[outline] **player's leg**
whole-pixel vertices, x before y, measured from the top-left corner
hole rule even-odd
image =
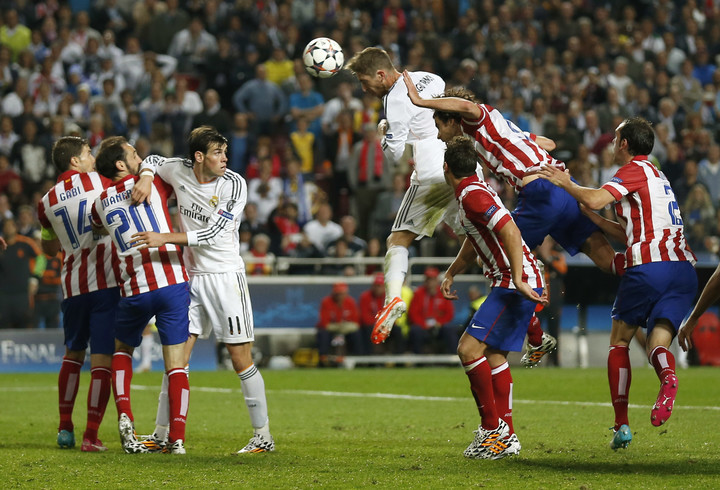
[[[515,433],[512,419],[513,395],[513,380],[507,358],[508,351],[500,351],[489,347],[486,351],[486,356],[491,367],[492,383],[496,409],[498,415],[508,426],[509,431],[507,435],[488,448],[488,451],[496,457],[501,457],[520,454],[521,446],[518,437]]]
[[[623,254],[617,254],[603,233],[599,231],[595,231],[586,239],[580,250],[589,257],[595,264],[599,268],[604,272],[616,275],[622,275],[624,272],[624,260],[617,260],[623,258]]]
[[[629,397],[632,375],[629,353],[629,345],[634,336],[637,326],[630,325],[623,320],[613,319],[612,326],[607,366],[611,400],[615,416],[615,422],[613,427],[614,435],[609,446],[613,449],[626,448],[631,443],[632,436],[629,427],[628,411]]]
[[[649,361],[654,368],[661,384],[660,390],[656,402],[651,411],[651,425],[659,426],[665,423],[671,416],[678,387],[678,381],[675,370],[675,357],[669,349],[675,334],[675,330],[667,320],[662,319],[657,322],[647,338],[646,346]]]
[[[241,387],[253,429],[253,436],[245,447],[238,451],[238,454],[274,451],[274,441],[269,429],[269,419],[264,380],[260,372],[255,365],[252,358],[252,341],[240,344],[226,344],[235,370],[241,382]]]
[[[85,357],[85,350],[71,350],[66,347],[66,351],[63,359],[58,377],[58,402],[60,421],[58,428],[57,443],[62,448],[71,448],[75,446],[74,427],[72,420],[72,415],[79,385],[80,373]]]
[[[184,367],[186,358],[185,349],[185,342],[177,344],[163,345],[163,355],[168,387],[168,399],[169,427],[167,443],[163,448],[163,452],[175,454],[185,454],[184,443],[186,439],[186,423],[189,404],[189,386],[188,377]]]

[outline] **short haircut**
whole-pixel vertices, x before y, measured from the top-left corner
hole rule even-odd
[[[190,161],[195,162],[194,154],[199,151],[204,154],[208,153],[212,145],[222,146],[227,144],[227,140],[221,133],[211,126],[201,126],[191,131],[188,141]]]
[[[357,75],[373,76],[379,70],[384,70],[389,71],[396,70],[387,52],[380,48],[372,47],[368,47],[353,56],[346,65],[346,68],[350,70]]]
[[[474,143],[468,136],[456,136],[447,143],[445,154],[445,161],[450,172],[457,178],[467,177],[476,173],[477,163],[477,155],[475,150]]]
[[[619,132],[620,140],[625,139],[628,143],[628,153],[633,156],[640,155],[649,155],[654,145],[654,134],[651,123],[640,117],[632,117],[624,120]]]
[[[52,160],[59,173],[62,173],[66,171],[70,168],[71,158],[80,156],[84,147],[89,146],[87,140],[74,136],[65,136],[67,137],[62,137],[55,142],[52,149]]]
[[[106,139],[101,143],[99,151],[96,157],[95,166],[99,174],[110,179],[114,179],[118,173],[116,162],[119,160],[126,162],[126,150],[124,146],[129,143],[123,136],[114,136]]]
[[[474,103],[480,103],[479,99],[469,90],[462,87],[456,87],[454,88],[448,89],[440,95],[437,95],[436,98],[446,98],[451,97],[464,99]],[[451,121],[460,121],[462,117],[460,113],[435,110],[434,117],[444,123]]]

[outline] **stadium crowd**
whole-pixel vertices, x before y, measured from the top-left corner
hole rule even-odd
[[[375,127],[384,112],[375,97],[364,95],[353,75],[343,72],[328,80],[311,79],[300,60],[303,47],[313,37],[328,36],[342,44],[346,60],[366,46],[384,47],[398,67],[437,73],[451,86],[465,86],[524,130],[552,138],[557,146],[552,155],[563,161],[580,184],[596,188],[614,175],[611,144],[617,124],[628,116],[639,115],[653,123],[656,137],[651,159],[667,176],[678,198],[690,246],[696,251],[717,254],[720,247],[720,72],[716,69],[720,48],[720,5],[713,2],[655,0],[634,2],[580,0],[523,2],[396,0],[386,2],[305,0],[267,1],[51,1],[1,1],[0,50],[0,215],[3,235],[15,252],[0,254],[0,296],[4,307],[23,301],[25,285],[32,281],[31,295],[38,317],[54,318],[53,290],[59,295],[59,261],[44,258],[32,240],[40,240],[36,204],[58,176],[49,156],[53,143],[63,135],[82,135],[95,148],[109,135],[124,135],[141,155],[186,156],[188,131],[205,123],[218,129],[229,140],[228,165],[248,180],[248,202],[240,233],[248,274],[270,274],[273,257],[320,258],[384,255],[384,242],[401,203],[411,166],[391,166],[384,158]],[[443,228],[434,240],[425,240],[411,254],[454,256],[459,245],[451,230]],[[372,273],[377,270],[327,265],[319,271],[325,275]],[[516,196],[509,186],[490,180],[511,210]],[[306,273],[309,269],[295,265],[289,273]]]

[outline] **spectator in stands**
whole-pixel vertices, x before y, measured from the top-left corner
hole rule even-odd
[[[697,183],[690,188],[687,198],[682,204],[681,209],[685,230],[687,240],[693,250],[703,250],[705,238],[710,234],[714,224],[716,211],[707,188],[702,183]]]
[[[12,53],[13,60],[17,59],[18,55],[31,44],[31,30],[26,26],[19,23],[18,11],[14,8],[10,8],[5,13],[5,23],[0,29],[0,43],[9,47]]]
[[[305,174],[301,172],[301,166],[300,162],[296,157],[291,156],[286,163],[286,174],[283,180],[283,195],[284,199],[294,202],[298,208],[298,222],[302,227],[313,218],[313,210],[322,198],[321,193],[315,183],[311,181],[312,174]]]
[[[256,203],[258,208],[258,218],[260,222],[267,223],[271,213],[278,207],[283,191],[281,179],[272,176],[272,163],[270,157],[263,157],[259,162],[259,178],[251,179],[248,183],[248,200]]]
[[[264,63],[267,71],[267,79],[273,83],[280,87],[285,87],[288,83],[293,81],[295,76],[294,71],[294,65],[293,61],[289,59],[286,50],[281,46],[277,45],[273,47],[271,58]]]
[[[187,27],[190,22],[190,17],[188,13],[184,8],[179,8],[179,0],[167,0],[165,4],[167,8],[164,11],[157,9],[149,20],[147,27],[147,41],[150,49],[155,52],[160,53],[167,53],[176,34]]]
[[[351,114],[357,111],[363,111],[363,105],[361,101],[352,95],[352,84],[348,81],[343,80],[338,83],[336,90],[337,95],[329,100],[325,105],[321,120],[322,127],[325,134],[330,134],[338,131],[338,117],[341,112],[347,111]],[[328,155],[333,154],[329,150]]]
[[[338,347],[343,347],[348,340],[350,344],[350,351],[354,354],[361,354],[361,343],[359,335],[359,313],[356,301],[348,294],[349,290],[348,285],[342,281],[333,285],[331,294],[322,299],[319,311],[319,319],[316,329],[318,350],[321,366],[328,366],[330,359],[330,348],[332,344]],[[340,349],[341,354],[344,349]]]
[[[197,127],[205,125],[212,126],[225,136],[229,136],[232,126],[230,115],[221,105],[219,95],[215,89],[209,88],[204,92],[203,99],[204,111],[195,115],[192,123],[192,127]]]
[[[20,77],[15,81],[14,90],[8,92],[2,99],[2,103],[0,106],[1,112],[6,116],[13,118],[19,116],[23,113],[24,99],[29,95],[28,90],[28,79],[24,77]]]
[[[307,235],[312,242],[321,252],[326,253],[329,244],[343,235],[343,230],[341,226],[332,220],[332,209],[328,203],[322,203],[319,207],[314,219],[305,224],[302,231]]]
[[[20,181],[20,177],[10,164],[10,160],[8,156],[0,152],[0,193],[7,201],[7,196],[3,195],[11,180],[15,180]],[[0,224],[2,220],[2,216],[0,216]]]
[[[205,30],[204,22],[201,17],[195,16],[192,17],[188,26],[175,34],[168,48],[168,55],[175,57],[178,61],[178,70],[186,73],[199,74],[203,72],[207,62],[208,58],[216,53],[218,48],[216,37]]]
[[[708,155],[699,162],[698,167],[698,173],[697,178],[700,183],[704,184],[710,194],[712,204],[717,207],[720,206],[720,145],[714,143],[709,146]]]
[[[217,51],[209,56],[207,62],[204,73],[207,86],[217,90],[221,106],[225,109],[232,108],[232,97],[234,93],[240,85],[237,75],[237,68],[239,60],[237,50],[233,48],[230,40],[226,34],[218,36],[218,47]]]
[[[301,115],[295,121],[296,129],[290,133],[290,140],[294,154],[298,156],[300,160],[302,173],[306,175],[310,175],[314,172],[316,151],[320,145],[314,133],[309,131],[308,119]]]
[[[233,119],[233,127],[230,135],[228,139],[229,141],[228,168],[244,176],[246,175],[246,169],[249,163],[252,142],[248,124],[248,115],[239,112],[234,114]]]
[[[348,250],[347,256],[354,257],[363,257],[367,249],[367,242],[358,236],[356,235],[357,227],[357,221],[355,217],[351,215],[345,215],[340,220],[340,225],[342,229],[342,235],[337,239],[328,244],[328,255],[334,255],[333,248],[340,240],[344,241],[347,246]]]
[[[298,208],[295,203],[286,200],[281,203],[273,212],[270,216],[267,225],[272,244],[271,249],[275,255],[292,256],[293,252],[302,238],[301,228],[298,223]]]
[[[4,155],[9,157],[14,145],[20,138],[18,134],[14,130],[12,119],[9,115],[2,115],[0,118],[0,154]]]
[[[349,205],[349,191],[350,187],[348,177],[349,171],[353,164],[353,149],[355,144],[361,140],[361,135],[353,131],[353,115],[351,111],[343,111],[338,114],[335,128],[326,133],[325,146],[326,158],[331,162],[332,170],[332,185],[328,196],[332,206],[342,214],[347,214]]]
[[[60,252],[53,257],[46,257],[46,265],[43,274],[39,279],[38,288],[34,298],[34,318],[33,322],[35,327],[42,326],[47,329],[55,329],[59,327],[62,294],[61,287],[62,255]],[[39,236],[39,230],[36,235]]]
[[[34,240],[18,234],[16,222],[11,218],[6,218],[3,223],[3,237],[7,247],[4,251],[0,251],[0,276],[4,278],[0,283],[0,329],[9,328],[32,328],[33,306],[31,300],[37,291],[38,281],[44,270],[44,262],[35,260],[42,255]]]
[[[267,70],[264,64],[258,64],[255,69],[255,78],[242,85],[233,96],[233,105],[236,110],[247,114],[250,121],[251,132],[255,135],[273,135],[281,128],[280,124],[287,111],[287,103],[286,96],[279,87],[267,79]]]
[[[252,237],[252,245],[249,251],[243,254],[243,258],[246,266],[246,271],[248,275],[271,275],[273,270],[275,255],[269,251],[271,242],[269,236],[260,232]]]
[[[50,163],[50,150],[49,146],[45,140],[44,135],[39,132],[38,124],[32,119],[28,119],[24,123],[20,140],[15,143],[11,152],[11,163],[18,169],[26,191],[31,192],[37,189],[43,180],[47,178],[53,178],[55,174],[53,167]]]
[[[313,82],[309,74],[305,73],[298,73],[297,78],[298,90],[290,94],[289,99],[289,110],[293,120],[289,128],[291,131],[295,129],[295,122],[303,115],[309,123],[308,130],[314,134],[317,140],[321,140],[322,132],[321,117],[323,114],[325,104],[322,95],[318,92],[314,90]]]
[[[452,303],[444,298],[440,289],[439,272],[436,267],[429,267],[424,272],[425,282],[415,290],[412,300],[409,305],[408,316],[410,327],[410,342],[412,350],[415,354],[425,353],[426,349],[436,341],[441,342],[444,353],[454,353],[457,349],[457,331],[451,323],[454,316],[454,307]]]
[[[392,225],[400,208],[406,189],[406,176],[400,173],[395,173],[392,177],[392,183],[390,189],[379,193],[371,217],[371,223],[369,232],[370,236],[389,236]]]

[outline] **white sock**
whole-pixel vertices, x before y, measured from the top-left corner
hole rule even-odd
[[[402,286],[404,284],[408,269],[408,264],[409,252],[407,248],[395,245],[392,245],[386,253],[384,262],[386,297],[386,303],[396,297],[401,297]]]
[[[168,386],[168,376],[164,372],[158,402],[158,407],[156,417],[156,423],[155,434],[161,439],[166,439],[169,431],[169,409]]]
[[[269,422],[264,381],[261,374],[254,364],[245,369],[245,370],[237,373],[241,382],[241,386],[245,401],[248,408],[251,422],[255,433],[270,437],[269,426]]]

